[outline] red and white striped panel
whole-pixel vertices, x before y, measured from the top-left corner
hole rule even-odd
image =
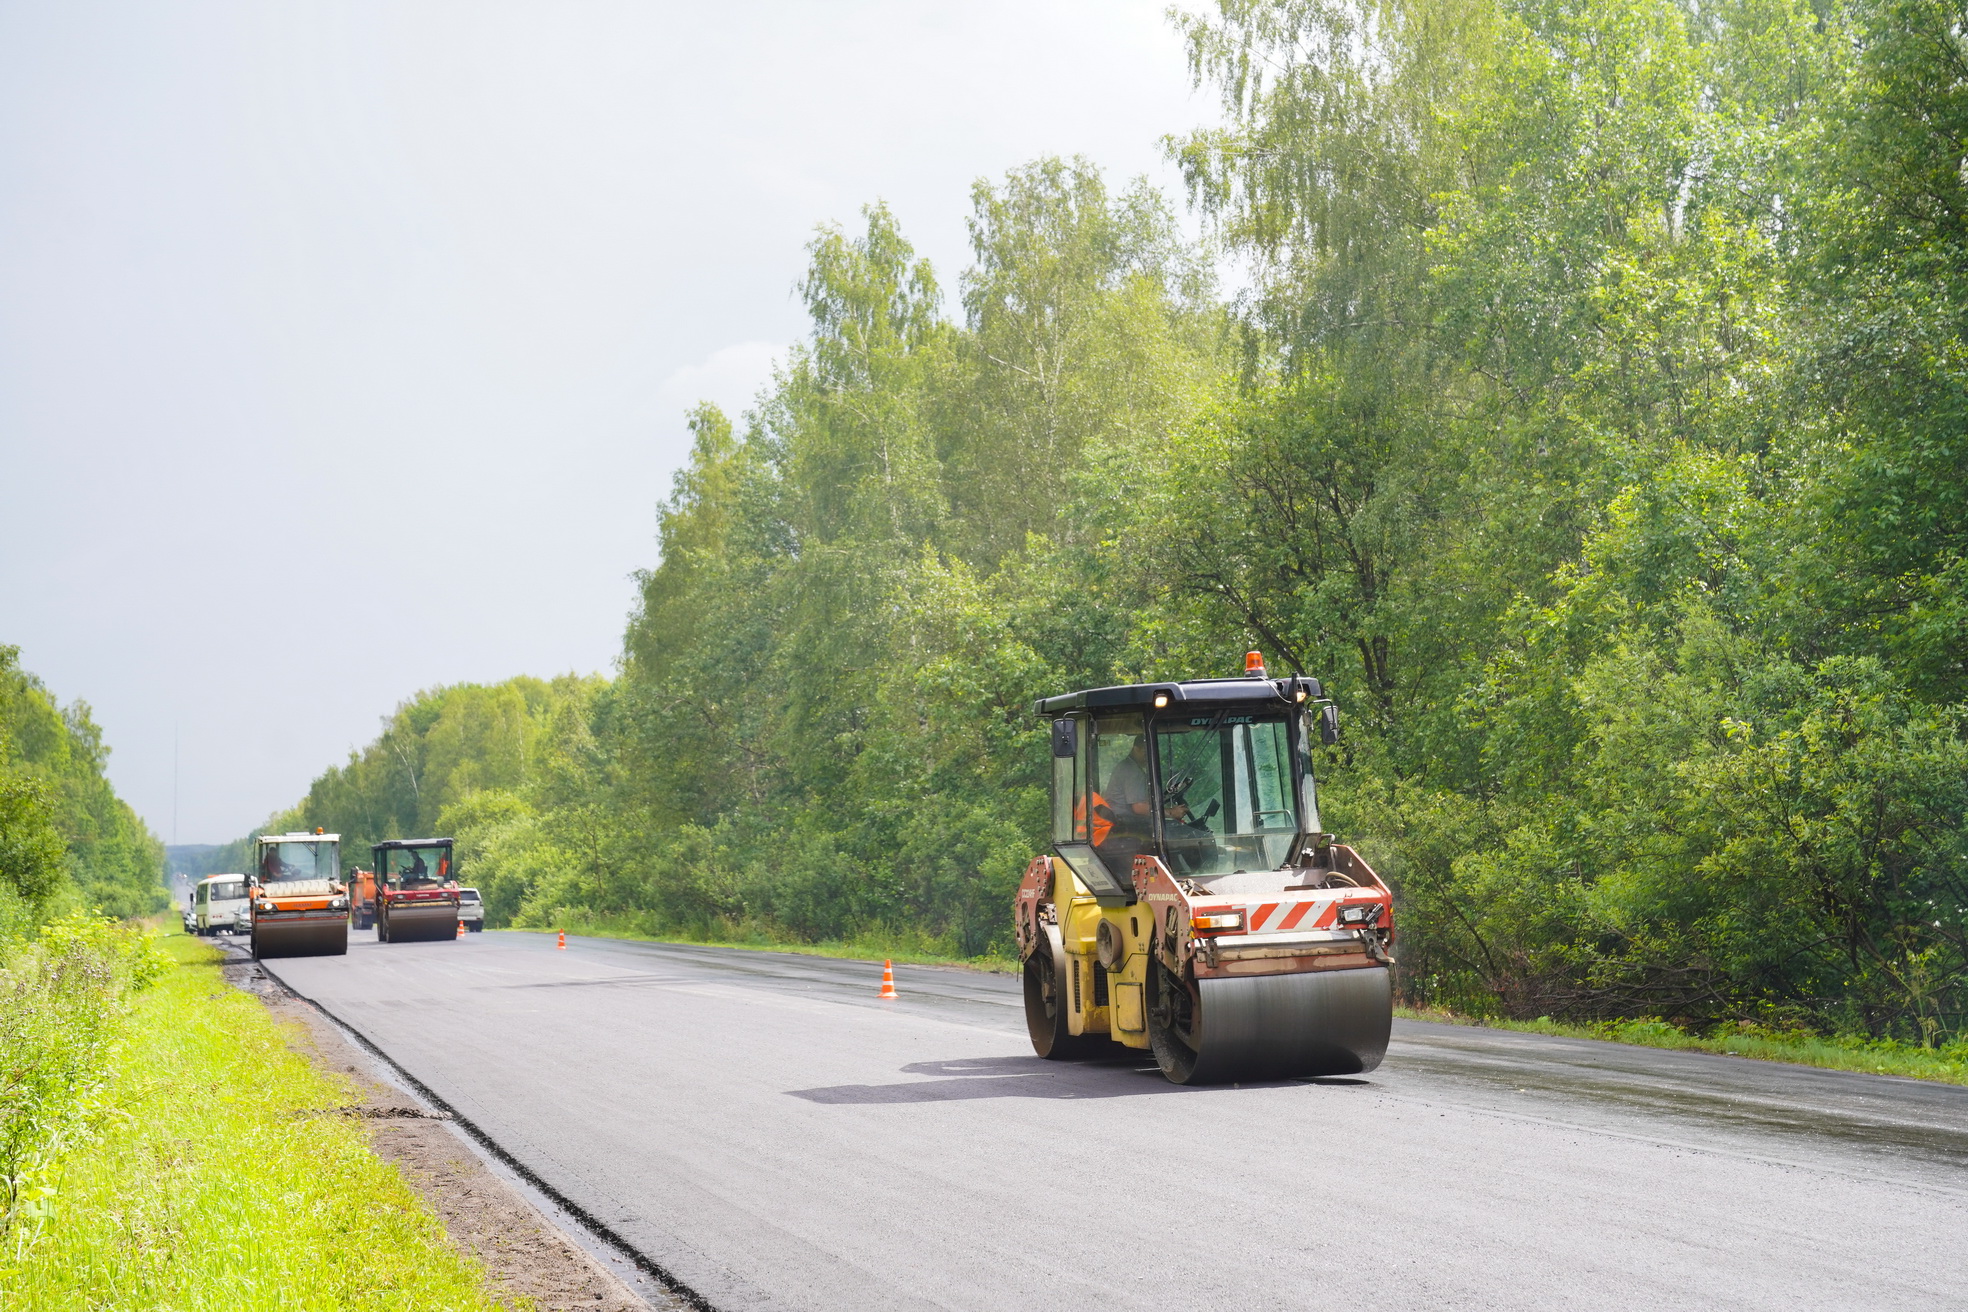
[[[1327,894],[1318,896],[1235,903],[1220,903],[1213,900],[1199,901],[1195,908],[1196,915],[1224,914],[1240,909],[1244,912],[1244,933],[1274,933],[1331,928],[1335,926],[1340,908],[1350,903],[1376,903],[1382,907],[1381,916],[1373,923],[1384,924],[1387,918],[1387,907],[1385,898]]]

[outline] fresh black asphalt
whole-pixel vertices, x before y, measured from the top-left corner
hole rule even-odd
[[[899,1000],[878,1000],[880,964],[675,945],[490,932],[452,942],[390,945],[355,934],[347,956],[268,961],[265,968],[371,1042],[545,1182],[718,1309],[996,1309],[1882,1308],[1968,1308],[1968,1088],[1501,1031],[1399,1021],[1386,1064],[1365,1077],[1203,1089],[1172,1087],[1138,1054],[1073,1066],[1031,1056],[1014,978],[950,969],[898,966]]]

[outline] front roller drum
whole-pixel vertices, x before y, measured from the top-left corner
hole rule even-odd
[[[1391,976],[1386,966],[1262,976],[1212,977],[1185,984],[1156,961],[1149,1019],[1150,1042],[1162,1071],[1173,1083],[1186,1084],[1357,1074],[1375,1069],[1384,1057],[1392,1026]]]
[[[454,940],[458,935],[458,919],[455,908],[446,908],[442,913],[419,910],[406,912],[399,910],[387,912],[379,917],[378,939],[392,944]]]
[[[251,933],[252,954],[256,959],[346,954],[347,948],[348,920],[343,915],[332,918],[288,921],[255,920]]]

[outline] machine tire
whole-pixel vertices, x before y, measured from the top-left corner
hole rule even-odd
[[[380,943],[386,943],[390,941],[387,917],[379,917],[375,923],[376,940]]]
[[[1046,926],[1046,937],[1027,959],[1023,970],[1024,1002],[1029,1034],[1036,1054],[1046,1060],[1081,1060],[1095,1055],[1100,1050],[1101,1040],[1099,1035],[1073,1035],[1057,981],[1063,976],[1061,961],[1064,955],[1056,927]]]
[[[1391,979],[1385,967],[1264,976],[1202,979],[1192,989],[1154,960],[1148,1020],[1151,1047],[1165,1076],[1178,1085],[1358,1074],[1377,1068],[1386,1052],[1392,1017]]]
[[[1181,981],[1172,975],[1159,960],[1151,956],[1147,1017],[1151,1051],[1166,1078],[1177,1084],[1192,1083],[1198,1056],[1183,1023],[1185,1011],[1192,1016],[1194,1004]]]

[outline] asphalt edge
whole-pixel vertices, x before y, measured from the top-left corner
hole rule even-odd
[[[553,1203],[590,1234],[594,1240],[619,1254],[622,1260],[651,1277],[673,1295],[699,1312],[721,1312],[703,1295],[644,1253],[538,1174],[359,1031],[313,999],[299,993],[283,979],[263,968],[262,973],[290,996],[314,1010],[440,1112],[479,1147]]]

